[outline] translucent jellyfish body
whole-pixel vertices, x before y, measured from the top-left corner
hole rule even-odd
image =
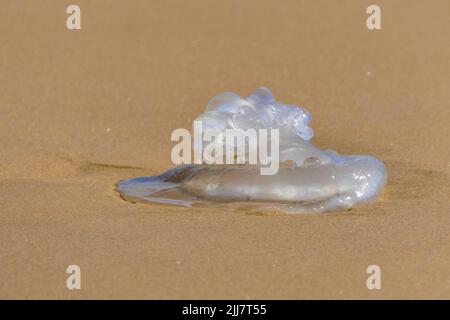
[[[309,125],[311,116],[305,109],[276,101],[271,92],[265,88],[258,88],[247,99],[233,93],[219,94],[209,102],[205,112],[194,121],[201,121],[203,129],[214,129],[220,133],[230,129],[279,129],[279,168],[276,174],[262,176],[259,164],[188,164],[180,165],[158,176],[143,177],[120,181],[117,185],[117,189],[123,198],[132,202],[156,203],[192,207],[219,207],[255,211],[282,211],[292,213],[321,212],[348,208],[358,203],[375,199],[386,184],[387,176],[384,164],[375,157],[364,155],[340,155],[333,151],[324,151],[312,145],[309,141],[314,134]],[[202,142],[201,148],[206,148],[219,140],[213,140],[208,142]]]

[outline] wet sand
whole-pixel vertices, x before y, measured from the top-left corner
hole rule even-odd
[[[450,298],[450,185],[450,105],[450,27],[448,23],[449,1],[377,1],[382,11],[382,30],[370,31],[366,29],[366,8],[372,1],[265,1],[257,0],[197,1],[76,1],[82,12],[82,30],[68,31],[65,26],[67,1],[5,1],[0,2],[0,215],[0,298],[79,298],[222,299],[375,298]],[[160,173],[172,167],[170,133],[177,128],[190,128],[191,121],[203,110],[208,100],[217,93],[231,91],[246,95],[261,84],[270,88],[279,100],[301,105],[313,114],[314,144],[346,154],[372,154],[385,161],[389,175],[389,184],[378,201],[341,212],[316,215],[290,215],[267,212],[259,214],[136,204],[123,201],[114,190],[114,184],[121,179]],[[73,264],[82,267],[82,290],[66,289],[66,267]],[[382,268],[382,290],[366,289],[366,267],[375,264]]]

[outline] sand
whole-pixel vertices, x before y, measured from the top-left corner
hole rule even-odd
[[[82,12],[82,30],[66,30],[66,8],[72,1],[33,1],[2,0],[0,10],[0,298],[83,298],[207,299],[392,298],[450,298],[449,183],[450,61],[449,20],[450,1],[377,1],[382,10],[382,30],[369,31],[366,27],[366,8],[372,1],[227,0],[177,1],[76,1]],[[213,95],[227,90],[246,95],[261,84],[270,88],[279,100],[305,106],[313,114],[314,143],[322,148],[331,148],[345,154],[359,153],[376,155],[386,163],[390,181],[378,202],[356,207],[350,211],[316,215],[254,214],[207,209],[190,209],[129,203],[122,200],[113,188],[120,179],[156,174],[172,167],[170,133],[177,128],[187,128]],[[381,266],[382,290],[366,289],[366,267],[373,264]],[[73,264],[81,266],[81,290],[66,289],[66,267]]]

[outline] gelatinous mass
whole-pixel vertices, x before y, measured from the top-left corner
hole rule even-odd
[[[276,100],[268,88],[258,88],[249,97],[244,98],[234,93],[225,93],[217,95],[208,104],[205,112],[195,120],[202,121],[203,127],[222,131],[229,129],[253,129],[274,128],[279,129],[279,159],[281,164],[277,173],[273,175],[261,175],[257,166],[252,165],[222,164],[205,164],[181,165],[157,176],[134,178],[117,182],[117,190],[123,198],[132,202],[141,202],[167,204],[191,207],[217,207],[255,211],[282,211],[292,213],[321,212],[348,208],[360,202],[366,202],[376,198],[387,182],[387,173],[384,164],[375,157],[366,155],[340,155],[334,151],[322,150],[309,143],[314,134],[309,125],[311,117],[308,111],[295,105],[284,104]]]

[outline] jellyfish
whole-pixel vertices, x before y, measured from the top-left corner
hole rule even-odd
[[[384,163],[375,157],[367,155],[341,155],[332,150],[322,150],[311,143],[313,131],[310,126],[311,116],[307,109],[277,101],[269,89],[262,87],[255,90],[246,98],[230,92],[219,94],[210,100],[204,113],[200,114],[193,122],[201,123],[203,128],[213,130],[217,133],[216,138],[194,145],[194,148],[211,149],[219,144],[228,151],[224,133],[231,129],[245,130],[254,129],[277,130],[277,146],[276,153],[279,166],[276,173],[268,175],[261,174],[261,162],[250,163],[245,155],[262,145],[242,149],[247,160],[238,164],[230,164],[225,162],[182,164],[159,175],[135,178],[119,181],[116,185],[116,189],[124,199],[134,203],[138,202],[189,207],[213,207],[252,211],[280,211],[288,213],[315,213],[348,209],[357,204],[376,199],[387,182],[387,172]]]

